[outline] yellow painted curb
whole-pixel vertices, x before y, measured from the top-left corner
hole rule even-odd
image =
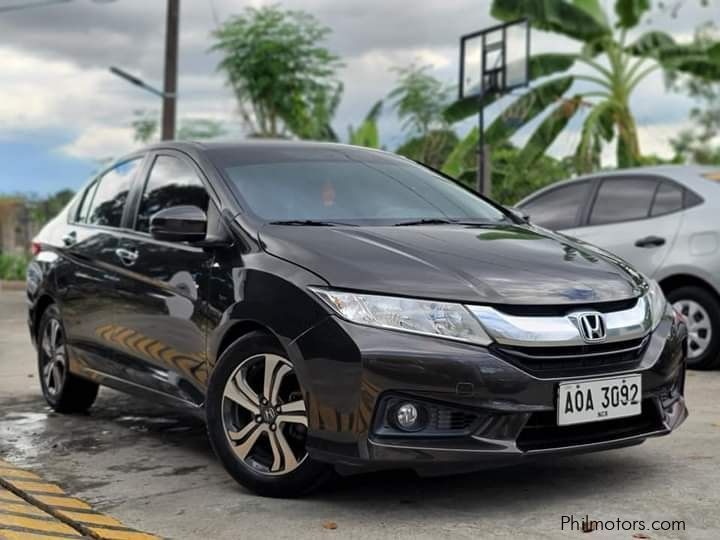
[[[0,540],[47,540],[92,538],[98,540],[160,540],[158,536],[134,530],[113,517],[94,511],[90,505],[84,501],[67,495],[60,486],[43,480],[40,476],[32,472],[20,469],[0,459]]]

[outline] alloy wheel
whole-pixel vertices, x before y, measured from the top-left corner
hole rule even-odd
[[[237,367],[227,381],[223,392],[222,415],[224,431],[232,449],[239,460],[255,472],[268,475],[283,475],[292,472],[307,458],[305,443],[307,431],[307,413],[301,389],[292,365],[287,359],[275,354],[258,354],[248,358]]]
[[[62,329],[58,320],[53,318],[46,325],[41,344],[43,354],[42,375],[45,386],[49,396],[56,397],[62,390],[67,374],[67,360]]]
[[[679,300],[673,304],[674,309],[680,313],[685,317],[688,330],[688,357],[691,359],[697,358],[704,354],[710,344],[712,337],[712,327],[711,320],[708,313],[701,304],[693,300]]]

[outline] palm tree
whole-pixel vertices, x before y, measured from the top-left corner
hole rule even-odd
[[[349,126],[348,131],[348,140],[349,144],[374,148],[380,148],[380,138],[378,126],[378,120],[382,112],[383,105],[383,101],[381,100],[374,104],[361,124],[356,128]]]
[[[628,33],[638,26],[641,18],[650,8],[650,0],[616,0],[614,26],[599,0],[493,0],[491,14],[502,22],[527,17],[534,29],[562,34],[578,42],[579,51],[567,53],[538,54],[530,58],[530,74],[532,80],[553,75],[560,75],[541,82],[509,106],[486,130],[486,141],[491,145],[506,140],[534,119],[549,110],[519,154],[519,165],[528,167],[548,149],[578,111],[587,110],[574,158],[576,168],[580,171],[589,171],[599,166],[602,146],[617,139],[617,161],[620,168],[640,163],[641,153],[636,123],[630,107],[630,98],[642,82],[654,71],[690,73],[712,79],[720,79],[720,63],[717,46],[679,45],[669,35],[658,31],[647,32],[630,44]],[[462,151],[473,151],[477,138],[477,130],[473,130],[445,165],[444,170],[451,174],[458,174],[462,164],[469,162]],[[445,111],[448,121],[458,121],[476,113],[478,109],[478,99],[458,100]],[[566,95],[574,89],[576,81],[581,81],[590,88]],[[482,105],[490,104],[497,96],[488,96]],[[586,68],[580,72],[575,66]]]

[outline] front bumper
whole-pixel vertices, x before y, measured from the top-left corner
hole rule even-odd
[[[589,452],[632,445],[651,437],[668,434],[687,418],[684,394],[686,328],[669,313],[643,344],[642,352],[632,359],[613,366],[584,360],[582,372],[560,366],[538,373],[490,348],[356,325],[331,316],[289,344],[290,353],[307,394],[309,420],[308,447],[311,457],[347,468],[375,469],[408,467],[429,474],[502,465],[545,454]],[[643,413],[636,417],[559,427],[555,423],[557,386],[559,382],[632,373],[642,374]],[[447,413],[471,418],[454,431],[428,434],[390,434],[379,428],[378,416],[382,414],[386,400],[396,396],[421,400]]]

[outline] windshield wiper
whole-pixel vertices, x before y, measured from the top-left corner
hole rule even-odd
[[[357,226],[354,224],[330,221],[314,220],[307,219],[309,220],[295,220],[273,221],[268,223],[274,225],[299,226]]]
[[[427,218],[423,219],[401,222],[394,224],[394,226],[405,226],[424,225],[447,224],[453,224],[458,222],[450,220],[439,218]]]

